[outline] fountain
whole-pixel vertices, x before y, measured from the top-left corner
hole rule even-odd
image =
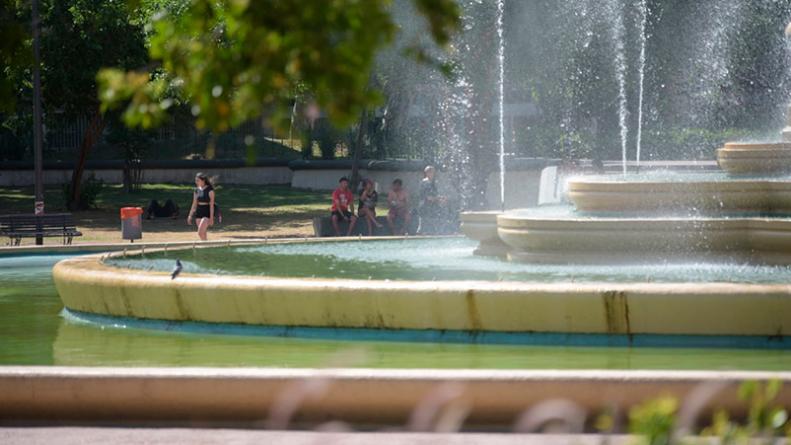
[[[790,348],[787,332],[791,332],[791,219],[791,177],[787,173],[791,148],[785,143],[730,143],[716,153],[724,172],[694,173],[655,172],[639,174],[572,177],[567,185],[569,204],[496,212],[474,212],[462,214],[462,230],[480,243],[474,254],[468,241],[456,239],[382,239],[327,241],[288,240],[275,242],[255,241],[83,256],[59,262],[52,275],[69,321],[197,332],[390,340],[541,344]],[[169,272],[178,257],[186,267],[176,280]]]
[[[224,246],[88,256],[61,261],[52,272],[68,318],[81,322],[207,332],[260,335],[523,344],[623,345],[790,348],[791,306],[791,217],[791,176],[746,177],[720,173],[658,173],[570,178],[568,184],[570,206],[554,206],[499,212],[476,212],[462,215],[464,233],[481,243],[473,256],[464,240],[424,239],[255,242]],[[753,162],[738,172],[765,173],[779,170],[772,164],[785,145],[739,144],[741,150],[754,150]],[[176,257],[185,264],[185,271],[174,281],[168,273]],[[733,144],[718,151],[721,164]],[[507,256],[508,260],[486,259],[483,255]]]

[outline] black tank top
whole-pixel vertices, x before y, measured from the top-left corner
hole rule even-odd
[[[363,201],[362,196],[361,196],[359,200],[359,207],[375,208],[378,200],[378,195],[376,191],[374,190],[369,194],[367,199]]]
[[[200,188],[196,188],[195,192],[197,197],[197,201],[200,203],[210,203],[210,199],[209,192],[214,190],[212,186],[206,186],[201,190]]]

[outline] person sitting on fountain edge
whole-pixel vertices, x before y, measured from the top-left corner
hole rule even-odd
[[[408,192],[403,188],[402,179],[396,178],[392,183],[390,191],[388,193],[388,202],[389,210],[387,216],[387,220],[390,230],[393,235],[401,235],[407,233],[411,218],[408,199]],[[402,226],[396,230],[396,221],[401,220]]]
[[[345,176],[339,179],[339,185],[332,195],[331,217],[334,230],[336,236],[340,236],[339,221],[345,221],[349,223],[347,232],[347,236],[350,236],[354,228],[357,218],[353,213],[354,199],[353,195],[349,187],[349,181]]]
[[[358,214],[359,218],[363,218],[368,227],[368,235],[372,236],[374,232],[374,226],[381,229],[382,225],[376,221],[376,205],[378,201],[378,195],[375,182],[371,179],[363,179],[363,188],[360,194],[358,208]]]

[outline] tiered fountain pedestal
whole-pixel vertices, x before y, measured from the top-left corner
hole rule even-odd
[[[495,211],[484,211],[480,212],[463,212],[461,215],[461,231],[469,238],[478,241],[480,245],[473,251],[474,255],[504,257],[507,255],[509,248],[500,238],[498,234],[498,216],[503,214],[503,212]]]
[[[731,179],[721,177],[705,178],[706,174],[694,174],[689,181],[680,181],[678,177],[631,182],[620,177],[593,177],[572,179],[568,183],[568,197],[575,210],[565,208],[510,211],[497,216],[497,232],[499,239],[507,245],[509,259],[529,262],[571,264],[586,263],[660,262],[690,260],[753,262],[773,264],[791,264],[791,178]],[[490,236],[485,240],[473,238],[488,244],[493,243]],[[486,233],[490,234],[493,228],[489,226]]]
[[[722,148],[717,150],[717,156],[719,167],[730,174],[739,175],[764,174],[791,172],[791,142],[777,142],[775,143],[728,143]]]
[[[633,181],[615,176],[600,176],[576,178],[568,181],[568,198],[577,210],[584,213],[603,214],[684,215],[742,215],[749,214],[772,215],[791,215],[791,177],[775,178],[730,179],[721,174],[700,173],[687,176],[673,175],[660,179],[644,179]]]
[[[785,172],[791,172],[791,106],[789,106],[787,114],[787,126],[782,130],[782,142],[738,142],[726,143],[723,148],[717,150],[718,163],[721,169],[733,175],[773,174]]]
[[[510,248],[508,259],[537,263],[588,264],[655,263],[689,261],[718,261],[744,263],[779,264],[791,264],[791,219],[775,220],[760,218],[585,218],[534,216],[528,214],[510,213],[498,217],[498,235]]]
[[[661,179],[643,179],[634,183],[617,176],[576,177],[568,182],[568,197],[577,212],[561,208],[555,213],[548,209],[501,212],[469,212],[462,214],[462,231],[470,238],[478,241],[477,255],[506,257],[520,261],[563,264],[609,262],[623,263],[638,260],[642,262],[697,259],[755,262],[777,264],[791,264],[791,177],[744,178],[730,179],[721,174],[697,174],[684,181],[682,176],[671,176]]]

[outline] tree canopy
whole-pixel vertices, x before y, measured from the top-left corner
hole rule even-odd
[[[24,45],[28,34],[24,23],[18,16],[15,2],[11,0],[0,0],[0,64],[2,64],[2,71],[0,71],[0,112],[12,111],[15,107],[16,101],[16,80],[12,75],[16,67],[27,65],[32,59],[32,52]]]
[[[41,64],[43,101],[46,109],[75,114],[86,114],[98,108],[97,85],[96,76],[100,68],[110,66],[129,69],[145,66],[148,59],[143,25],[133,17],[125,3],[118,1],[92,0],[62,0],[56,1],[40,0]],[[0,58],[4,62],[3,74],[0,78],[0,103],[4,112],[14,112],[16,100],[29,101],[31,86],[32,51],[30,41],[30,4],[9,0],[0,0]]]

